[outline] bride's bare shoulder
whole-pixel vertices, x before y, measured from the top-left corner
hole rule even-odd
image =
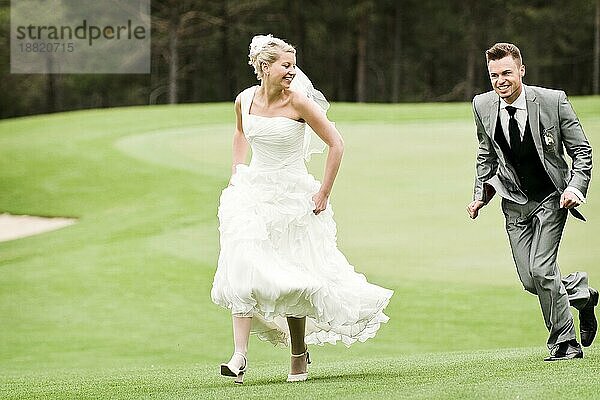
[[[305,107],[309,104],[309,100],[307,96],[303,93],[299,91],[290,89],[289,91],[288,89],[289,96],[289,100],[290,102],[295,108],[298,107],[304,108]]]

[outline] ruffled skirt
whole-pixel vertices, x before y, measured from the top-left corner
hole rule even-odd
[[[356,272],[336,246],[336,229],[331,205],[318,215],[313,214],[314,204],[311,197],[320,189],[320,183],[304,170],[292,170],[282,169],[265,171],[239,164],[229,187],[223,190],[218,211],[221,250],[211,293],[213,302],[230,310],[234,316],[253,316],[252,331],[261,339],[277,344],[289,345],[289,333],[285,317],[307,317],[305,342],[309,344],[335,343],[340,339],[346,346],[374,337],[381,324],[389,319],[383,312],[392,295],[392,291],[369,283],[363,275]]]

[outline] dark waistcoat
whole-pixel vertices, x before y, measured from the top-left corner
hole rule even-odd
[[[507,160],[514,168],[518,176],[520,188],[530,200],[541,201],[550,194],[557,190],[551,180],[543,165],[537,152],[530,127],[529,121],[527,121],[522,142],[517,149],[511,149],[504,134],[500,121],[500,116],[498,116],[495,135],[495,140],[500,146]]]

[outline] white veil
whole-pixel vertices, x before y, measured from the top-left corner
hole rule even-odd
[[[290,89],[303,93],[310,99],[316,103],[325,115],[329,108],[330,104],[319,90],[315,89],[312,83],[306,75],[302,72],[300,68],[296,66],[296,74],[290,85]],[[303,149],[304,159],[309,162],[312,154],[324,152],[326,145],[323,141],[311,128],[308,124],[305,124],[305,128]]]
[[[329,104],[322,93],[315,88],[307,76],[296,66],[296,74],[290,85],[291,89],[305,94],[310,99],[316,103],[325,115],[329,108]],[[326,145],[318,135],[312,130],[308,124],[305,124],[305,128],[303,150],[304,160],[309,161],[312,154],[324,152]],[[249,64],[253,66],[257,74],[258,74],[256,61],[257,57],[270,42],[279,42],[286,44],[285,42],[269,34],[267,35],[257,35],[253,37],[249,47]]]

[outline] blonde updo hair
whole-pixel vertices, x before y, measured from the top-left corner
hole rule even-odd
[[[262,80],[264,74],[262,68],[263,63],[271,64],[277,60],[281,52],[285,52],[296,53],[295,48],[281,39],[275,38],[271,34],[267,35],[257,35],[253,37],[249,47],[249,60],[248,64],[253,67],[258,80]]]

